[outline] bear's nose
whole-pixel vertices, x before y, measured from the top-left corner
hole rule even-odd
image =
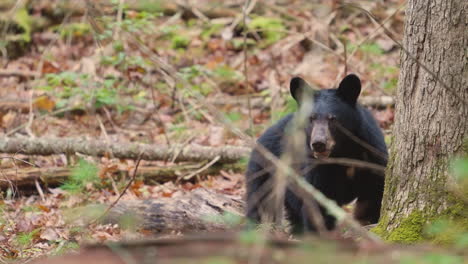
[[[326,150],[326,144],[322,142],[319,141],[317,142],[312,143],[312,146],[314,151],[319,153],[327,151]]]

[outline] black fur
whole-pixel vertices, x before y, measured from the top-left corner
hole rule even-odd
[[[305,147],[308,156],[312,157],[314,149],[311,145],[311,132],[316,124],[325,124],[329,130],[328,140],[334,143],[330,150],[329,157],[354,159],[386,166],[387,160],[387,150],[381,130],[369,111],[356,103],[361,87],[359,78],[354,75],[347,75],[340,84],[338,89],[315,91],[313,98],[313,109],[309,116],[310,120],[305,130],[307,143]],[[365,168],[353,168],[352,170],[347,166],[335,164],[321,164],[303,175],[307,181],[317,188],[329,198],[337,202],[340,206],[349,203],[357,198],[356,218],[364,223],[376,223],[379,218],[384,185],[384,176],[382,172]],[[274,175],[274,169],[270,162],[255,148],[251,155],[246,175],[247,183],[247,217],[258,224],[266,214],[271,218],[274,213],[268,200],[258,195],[264,183]],[[316,227],[311,222],[302,200],[289,187],[286,191],[284,204],[286,209],[287,217],[291,224],[293,233],[301,233],[305,231],[315,231]],[[278,158],[284,152],[285,136],[285,130],[292,119],[294,114],[290,114],[265,131],[257,141]],[[305,81],[297,77],[291,80],[291,94],[298,101],[304,93],[305,89],[311,89]],[[326,213],[324,209],[320,207],[327,229],[334,229],[335,219]],[[343,128],[360,140],[360,144],[343,132]],[[272,190],[270,186],[260,193],[267,194]],[[362,147],[362,141],[371,147]],[[312,163],[316,160],[309,157],[308,162]],[[302,168],[308,167],[308,163],[300,166]]]

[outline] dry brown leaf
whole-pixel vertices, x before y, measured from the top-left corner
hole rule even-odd
[[[55,108],[55,101],[48,96],[46,94],[35,99],[33,105],[35,109],[44,110],[50,112]]]
[[[51,241],[55,241],[59,239],[59,236],[56,231],[52,228],[47,228],[40,234],[40,238],[44,240]]]
[[[38,203],[37,208],[38,208],[42,211],[45,212],[49,212],[51,211],[49,207],[39,204]]]
[[[16,222],[16,230],[19,232],[30,232],[34,229],[34,225],[31,223],[30,219],[25,219],[23,218]]]
[[[1,122],[1,125],[5,128],[9,128],[14,124],[17,117],[17,114],[15,112],[9,111],[7,114],[3,115]]]
[[[60,72],[59,65],[58,66],[57,62],[49,61],[44,61],[43,65],[42,66],[42,74],[49,74],[56,73]]]

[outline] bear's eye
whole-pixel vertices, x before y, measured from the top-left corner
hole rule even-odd
[[[329,115],[328,118],[329,121],[335,121],[336,120],[336,116],[332,115]]]
[[[315,114],[314,114],[310,116],[310,121],[313,121],[317,119],[317,115]]]

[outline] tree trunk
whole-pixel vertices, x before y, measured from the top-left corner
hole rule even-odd
[[[447,189],[449,181],[448,164],[453,157],[466,153],[466,146],[463,145],[468,135],[468,83],[467,79],[468,69],[466,62],[465,50],[468,45],[468,32],[466,24],[467,1],[453,0],[410,0],[407,5],[405,33],[403,44],[410,56],[405,51],[401,51],[401,69],[397,93],[394,135],[386,178],[386,184],[380,222],[375,231],[389,241],[412,242],[424,238],[423,231],[425,224],[440,217],[452,218],[457,216],[466,217],[466,203],[456,199]],[[433,74],[423,69],[420,64],[426,65]],[[436,75],[443,84],[432,76]]]

